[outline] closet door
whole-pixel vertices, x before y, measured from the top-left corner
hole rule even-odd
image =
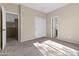
[[[35,20],[35,36],[36,38],[45,37],[46,35],[46,20],[44,18],[40,17],[36,17]]]

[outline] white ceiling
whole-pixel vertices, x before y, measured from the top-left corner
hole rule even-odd
[[[68,5],[68,3],[23,3],[22,5],[26,6],[39,11],[42,12],[47,13],[53,11],[66,5]]]

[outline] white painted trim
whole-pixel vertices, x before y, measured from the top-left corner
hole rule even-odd
[[[2,23],[2,39],[3,37],[2,42],[2,49],[4,49],[6,45],[6,28],[7,27],[3,27],[7,25],[4,23]],[[4,6],[1,6],[2,10],[2,13],[3,13],[2,16],[2,22],[5,21],[6,23],[6,17],[5,13],[6,15]],[[3,31],[4,29],[5,31],[5,32]],[[3,12],[4,11],[4,14]],[[5,19],[5,20],[4,21],[4,19]],[[4,24],[4,25],[3,26],[3,24]],[[4,36],[5,36],[5,37],[4,38]]]
[[[2,37],[1,40],[0,44],[2,43]],[[0,3],[0,5],[1,10],[2,8]],[[1,46],[0,46],[0,50],[1,50]],[[3,35],[1,34],[0,32],[1,36]],[[0,21],[1,21],[1,20],[0,19]],[[2,29],[2,28],[1,27],[1,29]]]
[[[56,39],[59,39],[59,31],[58,27],[59,25],[58,20],[59,22],[59,16],[54,16],[54,18],[57,18],[56,23],[56,28],[58,31],[58,37],[57,35]]]
[[[50,28],[51,32],[51,38],[53,38],[53,30],[52,32],[53,29],[53,25],[52,27],[53,23],[52,20],[53,22],[53,17],[51,17],[51,30]]]
[[[52,17],[51,18],[51,38],[54,38],[54,35],[57,35],[53,33],[54,29],[53,30],[53,25],[57,26],[54,28],[57,29],[58,29],[58,36],[55,38],[59,39],[59,31],[58,27],[59,23],[58,22],[58,18],[56,22],[58,24],[53,24],[53,23],[56,17],[57,18],[60,16],[54,16]]]
[[[11,11],[6,11],[6,13],[15,14],[16,15],[20,15],[18,13],[10,12]]]
[[[59,37],[59,30],[60,32],[59,26],[60,28],[59,20],[59,16],[55,16],[57,17],[57,25],[56,25],[58,30],[58,34],[57,39],[61,39]]]

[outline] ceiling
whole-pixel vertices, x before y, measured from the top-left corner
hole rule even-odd
[[[21,4],[27,7],[29,7],[33,9],[37,10],[41,12],[48,13],[62,7],[66,5],[68,5],[68,3],[25,3]]]

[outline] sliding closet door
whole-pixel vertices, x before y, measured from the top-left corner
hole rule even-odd
[[[35,20],[35,36],[36,38],[45,37],[46,35],[46,20],[44,18],[40,17],[36,17]]]

